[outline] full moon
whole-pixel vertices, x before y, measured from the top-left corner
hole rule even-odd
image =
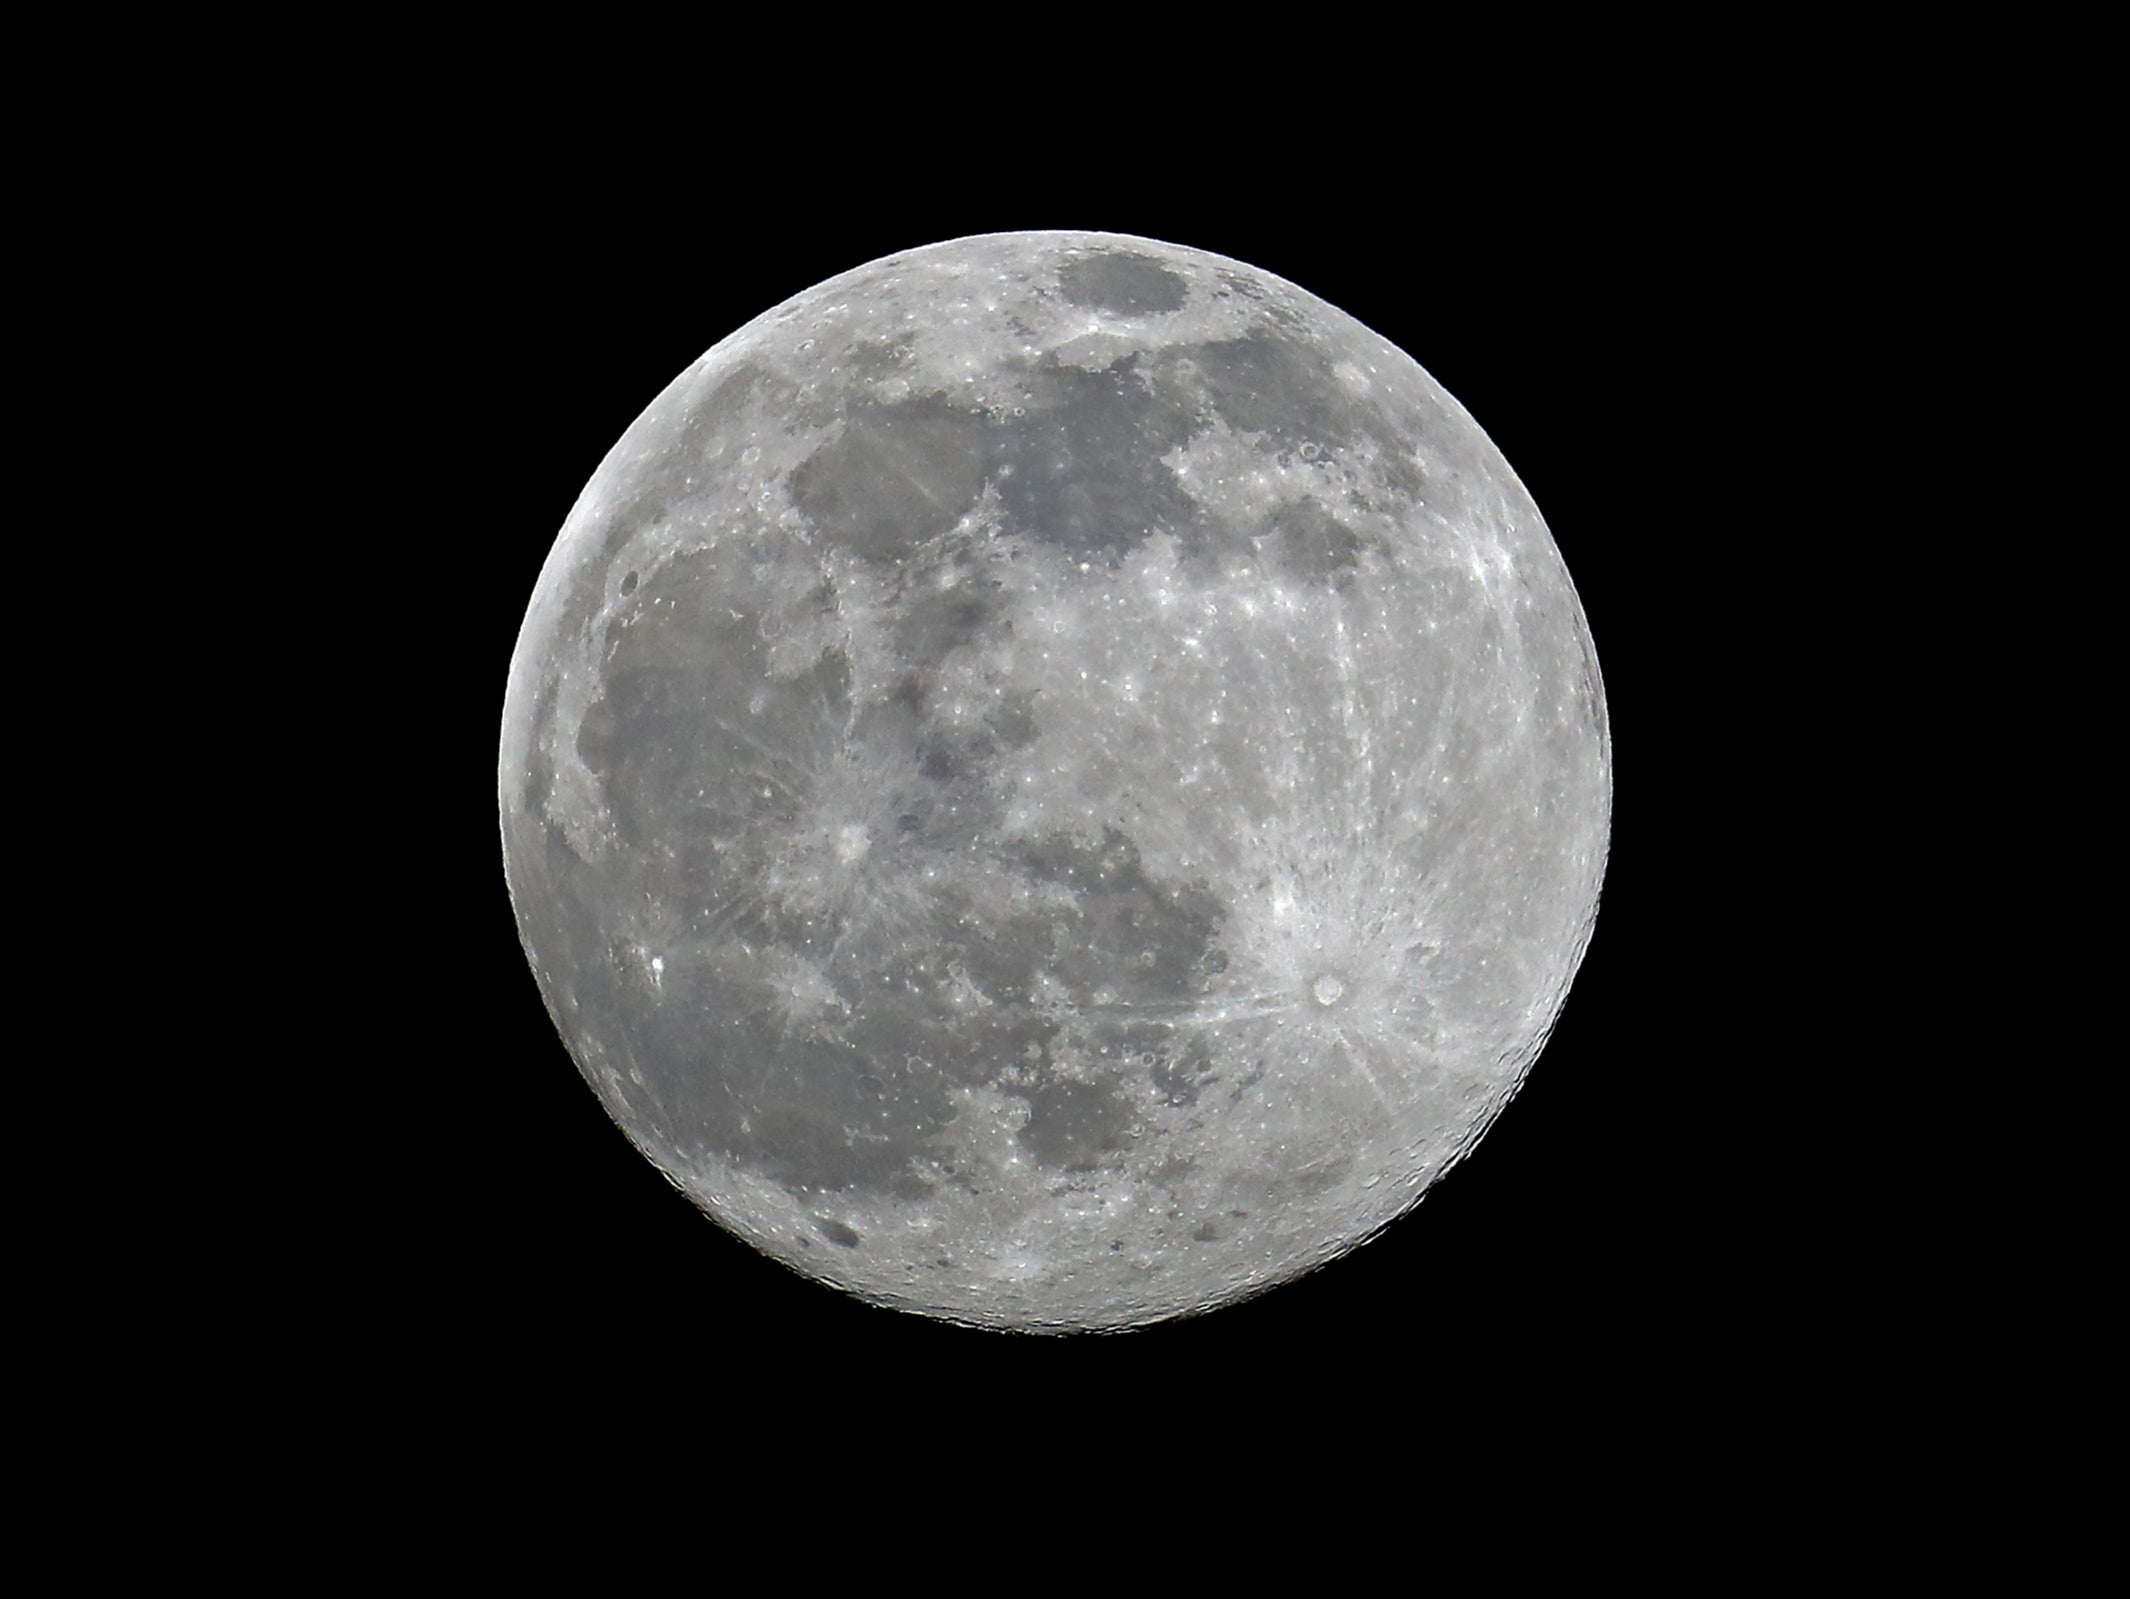
[[[1409,356],[1335,307],[1260,269],[1193,249],[1120,235],[1032,231],[961,239],[877,260],[804,292],[725,338],[659,394],[601,463],[562,527],[530,600],[507,679],[499,768],[504,869],[523,942],[561,1039],[616,1123],[694,1203],[777,1261],[878,1304],[970,1324],[1035,1331],[1120,1329],[1221,1306],[1333,1260],[1393,1221],[1474,1144],[1531,1068],[1590,938],[1607,851],[1612,779],[1605,699],[1585,616],[1539,509],[1480,426]]]

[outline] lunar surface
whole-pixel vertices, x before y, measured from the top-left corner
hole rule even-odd
[[[698,1206],[781,1262],[877,1303],[973,1324],[1033,1330],[1118,1329],[1221,1305],[1327,1262],[1383,1228],[1468,1150],[1521,1082],[1553,1023],[1591,933],[1606,853],[1612,785],[1605,699],[1583,611],[1537,507],[1480,427],[1408,356],[1336,308],[1261,270],[1194,250],[1112,234],[1025,233],[964,239],[876,261],[805,292],[726,338],[665,389],[597,468],[541,571],[509,672],[499,771],[505,870],[524,943],[562,1040],[617,1123]]]

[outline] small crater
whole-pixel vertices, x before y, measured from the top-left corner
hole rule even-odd
[[[1317,979],[1312,991],[1318,1004],[1327,1007],[1336,1003],[1344,994],[1345,986],[1340,978],[1328,974]]]
[[[639,574],[633,570],[625,575],[620,585],[620,592],[625,595],[632,594],[638,586]]]
[[[861,1243],[861,1235],[847,1225],[833,1219],[817,1218],[817,1227],[823,1237],[836,1246],[847,1249],[855,1249]]]

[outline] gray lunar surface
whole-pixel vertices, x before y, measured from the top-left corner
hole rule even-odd
[[[524,943],[563,1041],[617,1123],[692,1200],[775,1259],[872,1301],[974,1324],[1040,1330],[1120,1328],[1220,1305],[1336,1257],[1391,1221],[1472,1145],[1530,1068],[1589,939],[1606,855],[1612,778],[1604,697],[1585,618],[1539,510],[1480,427],[1408,356],[1324,301],[1235,260],[1116,234],[1022,233],[962,239],[876,261],[805,292],[726,338],[662,392],[601,464],[563,527],[532,597],[508,677],[499,770],[505,870]]]

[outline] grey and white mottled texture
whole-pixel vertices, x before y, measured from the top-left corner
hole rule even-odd
[[[809,290],[728,337],[660,394],[601,465],[564,526],[529,607],[510,673],[499,762],[504,859],[523,938],[561,1036],[620,1126],[697,1204],[780,1261],[877,1302],[972,1323],[1030,1329],[1119,1328],[1222,1304],[1339,1255],[1395,1217],[1476,1140],[1531,1065],[1589,938],[1607,848],[1611,783],[1605,701],[1582,610],[1536,506],[1475,422],[1407,356],[1338,310],[1268,273],[1198,251],[1117,235],[1028,233],[967,238],[875,262]]]

